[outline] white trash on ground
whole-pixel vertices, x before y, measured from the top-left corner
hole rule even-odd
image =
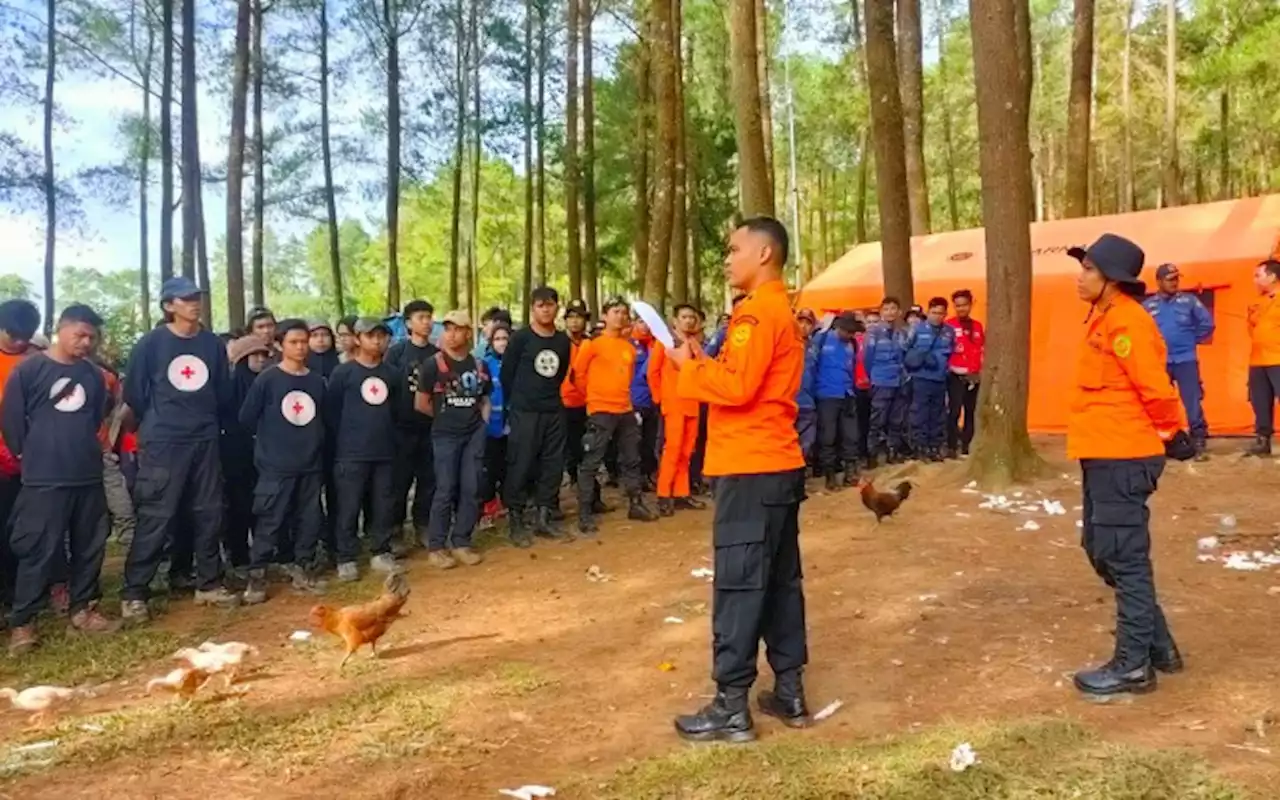
[[[305,630],[296,630],[289,637],[291,641],[300,642],[304,642],[309,641],[312,637],[312,632]]]
[[[1219,539],[1215,536],[1208,536],[1197,539],[1197,548],[1202,551],[1207,550],[1211,550],[1217,548],[1219,544]]]
[[[1229,554],[1223,564],[1224,568],[1246,571],[1259,571],[1272,566],[1280,565],[1280,552],[1267,553],[1262,551],[1256,551],[1249,553],[1236,551]]]
[[[1040,530],[1040,525],[1032,520],[1028,520],[1017,530],[1024,531],[1036,531]]]
[[[837,699],[828,704],[813,715],[813,721],[822,721],[832,716],[843,704],[841,700]]]
[[[556,790],[551,787],[539,785],[525,785],[515,789],[500,789],[498,794],[514,798],[518,800],[535,800],[539,798],[551,797],[556,795]]]
[[[691,570],[691,577],[705,579],[709,581],[714,578],[714,570],[704,567],[698,567]]]
[[[668,616],[664,618],[663,622],[667,624],[683,624],[684,620],[682,618],[674,616]]]
[[[959,773],[980,762],[976,753],[969,743],[965,742],[956,746],[953,750],[950,757],[950,767],[952,771]]]

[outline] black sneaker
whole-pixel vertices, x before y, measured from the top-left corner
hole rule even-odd
[[[671,498],[658,498],[657,503],[657,510],[660,517],[669,517],[674,516],[675,511],[674,504]]]
[[[534,531],[535,535],[545,538],[556,539],[564,538],[564,534],[554,517],[552,509],[548,508],[537,508],[534,526]]]
[[[250,571],[242,599],[243,605],[254,605],[264,603],[267,598],[267,578],[266,571],[262,569],[256,569]]]
[[[592,513],[596,515],[601,515],[610,513],[615,509],[608,505],[601,499],[598,497],[592,501],[591,508]]]
[[[827,470],[825,474],[825,490],[829,492],[833,492],[837,491],[841,488],[837,473],[833,470]]]
[[[688,497],[680,497],[674,498],[673,505],[676,510],[704,510],[708,506],[705,502],[694,497],[690,496]]]
[[[1256,436],[1253,444],[1245,453],[1245,457],[1253,457],[1266,458],[1272,456],[1272,442],[1270,437]]]
[[[657,513],[646,505],[641,497],[637,497],[630,500],[628,512],[628,519],[636,521],[649,522],[656,521],[659,517]]]
[[[676,732],[682,739],[701,742],[718,741],[740,743],[755,741],[756,737],[748,704],[746,689],[718,691],[713,701],[694,714],[679,716],[674,721]]]
[[[578,536],[586,538],[592,538],[598,533],[599,529],[598,525],[594,517],[590,515],[580,515],[578,522]]]
[[[856,485],[859,478],[858,462],[855,460],[850,460],[845,463],[842,482],[844,487],[852,487]]]
[[[1138,694],[1149,693],[1157,688],[1157,679],[1150,663],[1144,663],[1131,669],[1111,664],[1104,665],[1099,668],[1076,673],[1073,680],[1074,684],[1079,691],[1093,697],[1106,697],[1125,693]]]
[[[508,537],[513,546],[520,548],[532,547],[533,539],[524,523],[524,509],[510,508],[508,512]]]

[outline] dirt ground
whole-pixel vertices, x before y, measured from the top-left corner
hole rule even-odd
[[[539,545],[528,552],[495,545],[480,567],[436,573],[414,558],[407,616],[388,633],[381,660],[356,659],[340,677],[336,644],[320,633],[311,644],[290,643],[314,601],[280,589],[267,605],[222,616],[179,602],[158,625],[180,634],[216,617],[219,640],[242,639],[263,648],[257,672],[243,680],[243,695],[199,699],[189,707],[140,693],[144,681],[172,667],[164,658],[150,661],[124,679],[96,687],[96,697],[68,710],[52,731],[28,731],[17,711],[0,715],[0,747],[55,738],[53,763],[0,776],[0,796],[29,798],[135,796],[496,798],[498,789],[536,783],[560,787],[559,797],[592,797],[591,787],[630,762],[688,747],[673,736],[671,717],[698,707],[709,693],[709,583],[690,571],[710,565],[710,512],[687,512],[648,526],[609,516],[599,541]],[[1078,548],[1077,470],[1062,462],[1059,442],[1042,442],[1052,477],[1005,497],[1015,510],[985,509],[956,464],[898,468],[918,487],[897,517],[877,526],[851,490],[825,495],[815,483],[801,514],[811,660],[806,679],[813,710],[839,699],[844,704],[828,721],[799,733],[757,716],[762,740],[792,736],[833,744],[907,733],[958,720],[1013,721],[1060,715],[1102,732],[1106,740],[1152,748],[1183,748],[1207,760],[1216,772],[1268,797],[1280,768],[1280,754],[1265,735],[1280,736],[1280,664],[1277,659],[1280,566],[1245,572],[1198,560],[1197,539],[1222,531],[1217,559],[1232,549],[1274,551],[1280,528],[1280,462],[1241,462],[1233,442],[1217,443],[1210,463],[1170,465],[1151,510],[1159,595],[1189,666],[1184,674],[1161,678],[1159,692],[1125,703],[1089,705],[1071,689],[1070,671],[1109,657],[1113,602]],[[1065,514],[1017,510],[1044,498],[1060,501]],[[369,580],[347,596],[375,595],[377,586]],[[761,654],[762,686],[771,680]]]

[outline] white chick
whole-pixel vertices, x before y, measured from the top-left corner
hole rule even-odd
[[[219,644],[211,641],[204,641],[198,648],[201,652],[215,653],[231,657],[237,657],[241,659],[247,656],[259,656],[259,649],[246,643],[233,641]]]
[[[9,688],[0,689],[0,697],[7,697],[14,708],[34,712],[29,721],[33,723],[44,718],[47,713],[54,707],[71,699],[76,693],[74,689],[52,686],[35,686],[19,691]]]
[[[223,674],[228,689],[235,680],[236,675],[249,650],[215,651],[209,651],[192,648],[184,648],[174,653],[174,658],[183,661],[190,667],[204,672],[210,675]]]
[[[209,680],[209,674],[199,669],[187,668],[176,668],[165,676],[147,681],[146,692],[149,696],[155,689],[160,688],[188,699]]]

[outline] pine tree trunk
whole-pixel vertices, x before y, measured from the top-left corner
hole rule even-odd
[[[886,295],[897,297],[905,307],[912,304],[914,296],[910,244],[911,228],[903,133],[903,119],[894,36],[893,0],[866,0],[866,58],[870,92],[881,233],[882,265]]]
[[[1124,212],[1133,211],[1136,206],[1132,144],[1132,112],[1131,85],[1132,31],[1136,0],[1128,0],[1126,11],[1122,57],[1122,99],[1123,133],[1121,164],[1121,186],[1120,211]]]
[[[482,57],[478,23],[479,0],[471,0],[470,16],[471,84],[473,107],[472,119],[473,127],[473,155],[471,182],[468,285],[467,308],[472,321],[478,317],[479,280],[478,269],[478,230],[480,191],[483,123],[481,109],[480,61]]]
[[[1028,128],[1032,77],[1029,38],[1029,12],[1025,0],[971,0],[983,213],[987,254],[988,336],[973,454],[969,462],[970,474],[985,485],[996,488],[1033,479],[1043,467],[1027,432],[1030,363],[1031,267],[1030,215],[1031,207],[1031,159]]]
[[[1166,11],[1166,44],[1165,57],[1166,75],[1165,98],[1163,190],[1163,205],[1167,207],[1181,205],[1181,180],[1179,168],[1179,151],[1177,130],[1177,0],[1167,0]]]
[[[867,242],[867,200],[871,151],[871,127],[869,124],[862,129],[858,153],[858,174],[854,237],[857,244]],[[851,0],[852,22],[852,34],[858,86],[870,93],[868,80],[861,8],[861,0]]]
[[[730,12],[729,26],[731,59],[732,99],[734,107],[740,181],[740,210],[744,217],[774,214],[774,203],[762,132],[762,99],[759,92],[759,76],[756,55],[756,29],[754,0],[729,0]]]
[[[212,322],[213,300],[210,294],[212,286],[210,277],[209,258],[202,195],[202,182],[197,181],[194,194],[196,225],[197,271],[197,284],[205,293],[208,299],[203,305],[201,311],[201,320],[206,330],[212,329]],[[200,161],[198,137],[195,148],[195,161],[198,174]]]
[[[249,80],[249,46],[252,0],[238,0],[234,45],[230,132],[227,175],[226,239],[228,320],[231,328],[242,328],[245,322],[244,263],[243,244],[243,194],[248,84]]]
[[[539,42],[537,116],[537,220],[536,218],[538,257],[537,262],[538,282],[542,285],[548,285],[548,267],[546,247],[546,217],[545,120],[545,97],[547,73],[547,63],[549,55],[549,37],[546,24],[546,4],[549,0],[538,0],[538,36]]]
[[[457,0],[456,6],[455,79],[456,115],[455,122],[454,155],[452,171],[452,197],[448,305],[450,310],[458,308],[460,295],[460,240],[462,205],[462,187],[467,95],[465,63],[467,44],[465,21],[465,8],[463,0]]]
[[[702,277],[700,255],[701,231],[698,195],[698,160],[696,151],[690,151],[687,120],[687,108],[682,103],[682,141],[686,170],[686,226],[689,232],[690,259],[689,264],[689,302],[698,308],[702,308]],[[689,75],[697,75],[694,66],[695,47],[694,36],[689,36],[687,57],[684,61]],[[686,71],[682,68],[682,74]]]
[[[252,51],[253,73],[253,144],[254,173],[253,228],[251,267],[252,301],[255,306],[262,307],[266,304],[265,292],[264,259],[265,237],[265,136],[263,117],[265,66],[262,47],[265,12],[262,0],[253,0]]]
[[[762,136],[770,194],[773,195],[776,184],[775,159],[771,99],[770,60],[768,25],[768,9],[766,0],[754,0],[755,31],[756,41],[756,61],[759,85]]]
[[[647,275],[650,228],[649,189],[649,130],[652,118],[650,71],[653,33],[650,17],[646,15],[641,22],[641,32],[635,51],[636,84],[637,90],[634,170],[636,227],[633,242],[635,265],[635,284],[638,291],[643,291]]]
[[[1230,92],[1229,88],[1224,87],[1220,93],[1219,114],[1219,183],[1218,200],[1225,200],[1230,199],[1232,195],[1231,178],[1230,135]]]
[[[173,171],[174,159],[172,135],[172,110],[174,54],[174,30],[173,5],[180,0],[160,0],[162,7],[162,80],[160,104],[161,213],[160,218],[160,276],[162,282],[174,275],[173,249],[174,176]]]
[[[920,0],[897,0],[898,28],[898,62],[905,145],[905,156],[912,235],[928,234],[931,224],[924,149],[923,42]]]
[[[951,230],[958,230],[960,226],[958,207],[956,172],[950,91],[948,63],[945,57],[946,51],[946,21],[940,21],[938,31],[938,49],[939,101],[943,135],[948,216]]]
[[[674,203],[670,251],[671,273],[671,296],[674,304],[688,303],[688,234],[686,124],[683,59],[683,13],[682,0],[672,0],[672,52],[674,59],[674,97],[675,105],[674,124],[675,136]]]
[[[1089,215],[1089,179],[1091,174],[1090,155],[1093,62],[1094,58],[1094,0],[1074,0],[1074,15],[1071,74],[1068,104],[1068,122],[1066,152],[1066,180],[1064,217],[1069,218],[1083,217]]]
[[[151,330],[151,320],[149,262],[149,164],[152,153],[151,132],[151,82],[155,40],[154,26],[148,13],[146,22],[147,32],[147,49],[141,72],[143,104],[142,118],[143,124],[141,150],[139,161],[139,272],[142,330]]]
[[[386,311],[393,312],[400,308],[400,277],[398,263],[398,241],[399,201],[401,170],[401,135],[400,60],[399,48],[400,40],[399,21],[391,6],[399,0],[384,0],[384,29],[387,33],[386,45],[387,49],[387,189],[386,204],[388,265]]]
[[[320,0],[320,86],[321,136],[331,276],[339,318],[346,315],[344,288],[342,275],[340,246],[332,159],[330,105],[329,24],[327,9],[328,0]]]
[[[815,203],[818,219],[819,256],[816,263],[811,263],[803,276],[806,284],[815,274],[825,269],[830,260],[830,244],[828,234],[828,219],[827,196],[831,186],[825,179],[826,175],[825,170],[819,169],[817,189]]]
[[[643,289],[643,298],[660,311],[664,308],[671,250],[673,246],[672,232],[675,200],[676,98],[676,50],[672,25],[673,0],[651,0],[652,64],[654,83],[654,105],[656,113],[656,138],[654,146],[654,195],[646,277]]]
[[[567,255],[570,299],[579,299],[583,297],[581,262],[581,246],[582,228],[579,215],[580,166],[578,149],[579,137],[579,63],[580,3],[591,0],[568,0],[566,76],[566,119],[564,168],[566,224],[568,241]],[[598,309],[592,308],[591,313],[597,313]]]
[[[596,224],[595,167],[595,134],[594,87],[592,30],[594,22],[594,0],[581,0],[582,58],[583,75],[582,98],[583,158],[582,162],[584,247],[583,252],[583,281],[586,300],[590,309],[599,309],[598,287],[599,283]]]
[[[43,187],[45,198],[45,217],[44,292],[45,309],[43,323],[46,336],[52,335],[55,313],[55,255],[57,219],[55,168],[53,146],[54,93],[56,76],[56,43],[57,33],[56,0],[46,0],[45,71],[45,93],[43,107],[43,150],[44,164]]]
[[[182,94],[181,123],[182,174],[183,184],[183,232],[182,275],[192,279],[196,278],[195,261],[197,246],[198,206],[194,199],[200,181],[199,166],[196,159],[196,146],[198,142],[198,129],[195,60],[195,0],[183,0],[182,19],[181,90]]]
[[[534,13],[533,0],[525,0],[523,81],[524,94],[522,112],[525,182],[525,216],[521,290],[522,294],[521,305],[523,323],[528,326],[531,316],[531,293],[533,286],[534,209],[533,116],[532,86],[534,57],[533,48]]]

